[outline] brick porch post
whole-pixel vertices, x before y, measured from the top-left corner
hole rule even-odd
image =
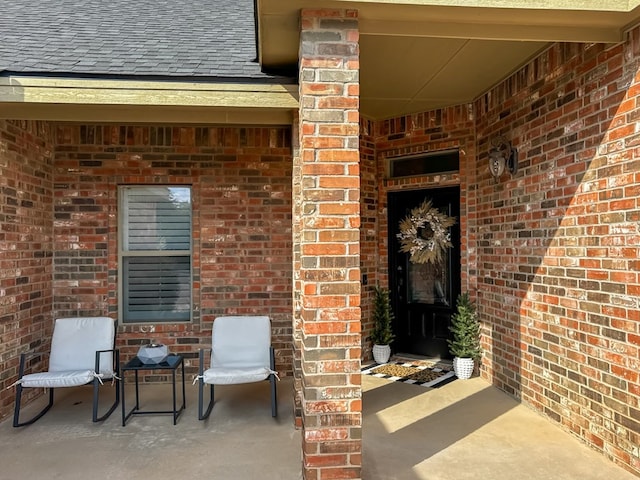
[[[357,12],[348,10],[310,9],[301,11],[299,143],[299,151],[294,160],[294,222],[299,223],[294,230],[294,321],[296,326],[300,361],[299,380],[303,445],[303,473],[306,480],[339,479],[356,479],[361,477],[361,391],[360,376],[361,338],[359,229],[360,225],[359,140],[359,72]]]

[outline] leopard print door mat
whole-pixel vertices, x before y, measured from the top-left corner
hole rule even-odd
[[[452,369],[438,364],[426,365],[403,362],[391,362],[383,365],[375,364],[363,367],[361,374],[373,376],[399,382],[412,384],[424,387],[437,388],[450,382],[457,379]]]

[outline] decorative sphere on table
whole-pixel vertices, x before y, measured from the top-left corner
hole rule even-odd
[[[162,344],[150,343],[150,344],[142,346],[140,348],[137,355],[140,360],[143,364],[154,364],[162,362],[166,358],[168,354],[168,347]]]

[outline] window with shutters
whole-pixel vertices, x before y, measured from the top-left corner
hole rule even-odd
[[[119,188],[120,238],[119,247],[120,277],[120,317],[124,323],[173,322],[189,321],[191,317],[191,217],[191,187],[175,186],[127,186]]]

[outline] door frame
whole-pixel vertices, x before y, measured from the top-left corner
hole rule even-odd
[[[461,189],[459,185],[427,187],[408,190],[396,190],[387,192],[387,204],[388,242],[387,263],[391,304],[394,312],[405,312],[407,308],[399,306],[398,284],[399,280],[398,268],[401,262],[401,258],[405,259],[402,266],[404,270],[408,270],[408,254],[398,255],[400,244],[396,236],[398,230],[394,222],[397,223],[398,218],[391,218],[395,215],[398,216],[396,210],[399,205],[403,205],[403,199],[410,197],[435,197],[439,193],[443,196],[456,199],[457,211],[453,212],[457,218],[457,222],[451,229],[451,241],[457,248],[453,249],[454,253],[450,260],[450,270],[449,274],[451,297],[451,309],[455,308],[456,299],[461,292],[462,283],[461,278],[461,224],[460,217],[461,203],[460,195]],[[398,343],[394,345],[394,351],[404,353],[421,355],[406,347],[411,343],[406,340],[403,344],[402,335],[397,336]],[[400,333],[402,318],[396,314],[394,320],[394,331]],[[447,355],[441,355],[441,358],[451,358],[447,351]],[[414,205],[406,205],[411,208],[419,205]],[[407,286],[400,285],[401,289]]]

